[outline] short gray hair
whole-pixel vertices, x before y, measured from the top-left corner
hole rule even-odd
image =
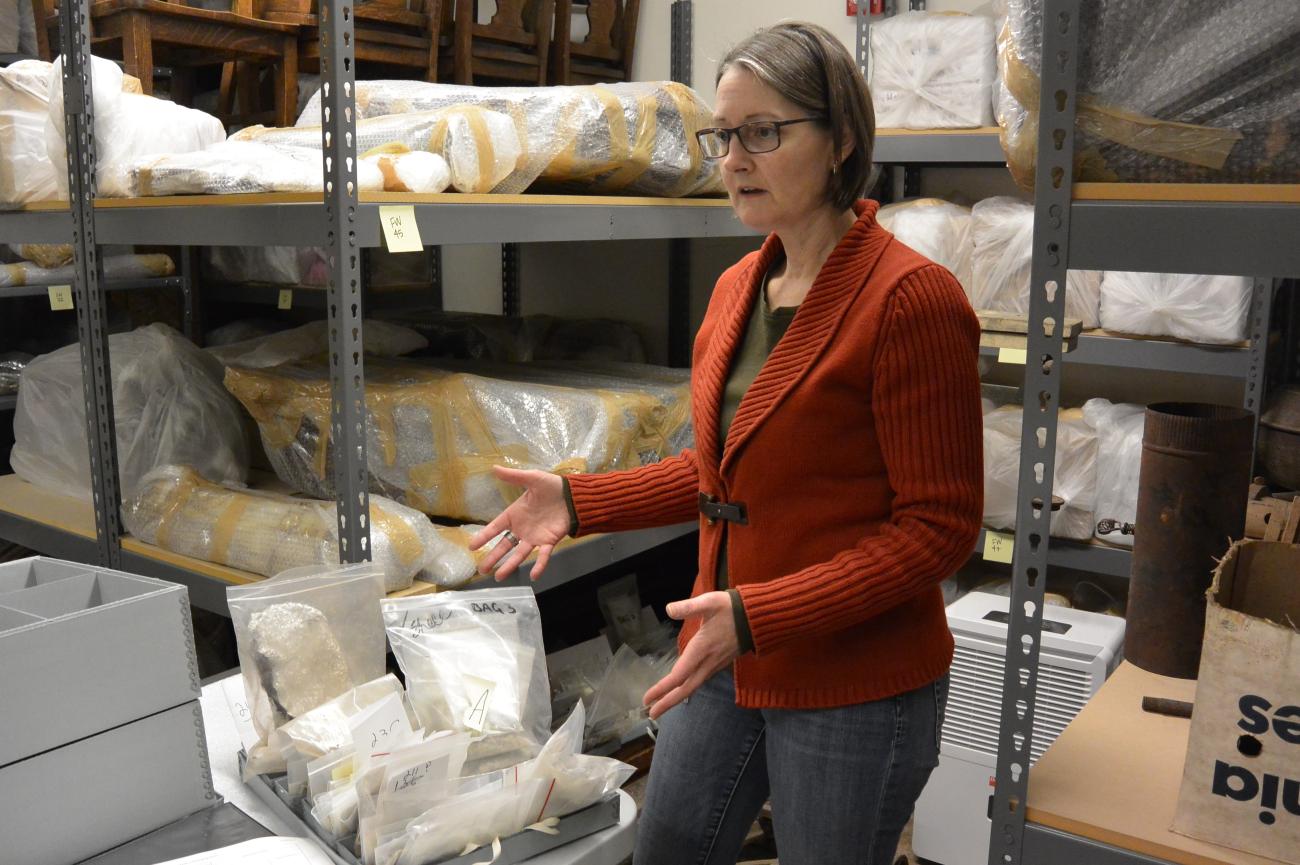
[[[823,126],[830,131],[836,160],[845,142],[852,142],[854,148],[828,184],[827,200],[838,208],[847,210],[865,193],[872,174],[875,131],[874,109],[868,88],[855,62],[841,42],[822,26],[804,22],[783,22],[758,31],[731,49],[719,65],[715,84],[733,66],[742,66],[789,101],[824,119]]]

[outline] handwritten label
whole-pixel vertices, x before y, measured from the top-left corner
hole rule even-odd
[[[453,611],[446,609],[440,609],[424,613],[404,611],[401,623],[399,627],[410,631],[412,636],[419,636],[440,626],[452,617]]]
[[[293,294],[293,290],[286,288],[279,290],[277,306],[278,310],[288,310],[292,308]]]
[[[1027,350],[1023,348],[1000,347],[998,351],[997,363],[1006,364],[1025,365],[1027,360]]]
[[[74,307],[72,288],[70,285],[56,285],[48,287],[48,292],[50,308],[56,311],[72,310]]]
[[[986,531],[983,553],[983,560],[1010,564],[1013,560],[1014,540],[1013,535],[990,531]]]
[[[252,721],[252,714],[247,702],[242,675],[231,675],[220,681],[220,688],[236,727],[240,740],[246,751],[250,750],[261,741]]]
[[[518,611],[514,606],[508,603],[494,602],[471,602],[471,609],[473,613],[480,614],[493,613],[503,615],[517,615]]]
[[[419,252],[423,250],[423,245],[420,237],[413,206],[408,205],[384,206],[379,207],[381,226],[384,234],[386,246],[390,253]]]
[[[395,749],[408,743],[413,734],[400,694],[391,694],[379,702],[360,718],[353,721],[351,726],[355,753],[354,762],[354,774],[359,775],[366,771],[375,757],[385,756]]]
[[[492,695],[495,687],[495,683],[466,673],[463,677],[464,685],[469,699],[469,708],[464,719],[465,726],[480,734],[484,731]]]

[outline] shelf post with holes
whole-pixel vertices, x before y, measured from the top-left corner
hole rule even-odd
[[[64,0],[60,7],[65,133],[69,178],[68,195],[73,230],[74,270],[73,288],[85,399],[91,487],[99,561],[104,566],[120,568],[120,542],[121,532],[120,497],[104,287],[95,230],[96,153],[89,22],[89,0]]]
[[[690,240],[685,238],[669,239],[668,278],[668,365],[676,367],[690,366],[692,340],[690,279],[692,250]],[[693,11],[691,0],[674,0],[671,9],[671,43],[670,63],[672,80],[688,86],[692,85]],[[689,141],[688,147],[696,146],[695,141]]]
[[[324,171],[324,200],[327,231],[326,249],[329,260],[327,291],[331,395],[331,420],[328,435],[337,507],[340,561],[344,563],[370,561],[368,475],[366,452],[366,410],[364,398],[364,360],[362,324],[362,275],[356,223],[358,210],[353,0],[322,0],[320,33],[322,132]]]
[[[1046,582],[1062,364],[1059,331],[1065,315],[1075,122],[1080,0],[1062,0],[1048,5],[1044,15],[1039,129],[1035,181],[1035,207],[1023,419],[1009,627],[1003,677],[998,753],[992,809],[989,865],[1017,865],[1021,862],[1033,730],[1044,595]]]

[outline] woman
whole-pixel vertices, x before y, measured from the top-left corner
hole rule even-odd
[[[759,32],[732,50],[718,68],[715,127],[698,133],[705,154],[718,160],[736,216],[768,239],[719,278],[694,346],[692,389],[696,449],[641,469],[570,477],[498,468],[498,478],[524,488],[524,494],[475,538],[476,546],[508,530],[481,566],[504,577],[536,549],[535,578],[564,534],[615,531],[700,519],[699,571],[690,599],[668,605],[668,615],[683,621],[680,660],[644,698],[661,727],[636,845],[636,865],[733,864],[750,824],[770,796],[782,865],[890,863],[901,831],[936,760],[953,645],[939,587],[972,553],[982,514],[982,441],[977,362],[979,325],[953,275],[901,244],[875,222],[876,203],[860,200],[870,172],[875,120],[866,86],[842,44],[819,26],[787,22]]]

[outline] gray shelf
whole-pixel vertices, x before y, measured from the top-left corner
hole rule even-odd
[[[535,583],[529,582],[533,562],[528,562],[501,584],[508,585],[531,584],[537,592],[542,592],[669,542],[694,533],[698,530],[698,523],[694,521],[671,526],[594,536],[587,540],[581,540],[554,553],[542,577]]]
[[[499,196],[502,200],[413,204],[420,233],[426,243],[459,244],[654,239],[739,236],[753,234],[737,220],[724,199],[715,204],[634,199],[637,204],[575,196],[575,203],[559,203],[556,196],[539,196],[535,204],[526,196]],[[97,207],[94,221],[99,244],[189,245],[200,237],[204,246],[261,245],[317,246],[327,234],[324,207],[316,202]],[[70,214],[60,211],[0,212],[0,236],[8,242],[66,243],[72,232]],[[357,243],[363,247],[378,247],[383,243],[378,208],[394,202],[361,202],[357,216]]]
[[[1093,573],[1120,577],[1126,579],[1130,576],[1132,553],[1130,549],[1105,546],[1101,544],[1075,541],[1052,537],[1048,544],[1048,560],[1050,565]],[[975,553],[980,555],[984,548],[986,529],[981,529]]]
[[[107,291],[149,289],[180,289],[184,287],[183,277],[169,277],[121,281],[106,280],[104,284]],[[42,283],[0,288],[0,298],[6,298],[45,295],[51,285],[65,285],[69,283]]]
[[[1027,821],[1024,828],[1022,861],[1028,863],[1071,863],[1075,865],[1170,865],[1168,860],[1152,858],[1131,850],[1124,849]]]
[[[1128,338],[1119,335],[1080,334],[1077,347],[1063,356],[1067,364],[1115,367],[1139,370],[1176,372],[1236,378],[1245,378],[1251,365],[1249,349],[1242,346],[1222,346],[1188,343],[1158,339]],[[996,358],[999,353],[997,348],[981,347],[981,356]]]
[[[1300,204],[1163,201],[1088,201],[1072,203],[1068,254],[1070,268],[1082,270],[1122,270],[1167,273],[1218,274],[1269,277],[1300,276],[1300,210]]]
[[[15,410],[17,401],[17,393],[11,394],[0,394],[0,412],[7,412]]]
[[[908,164],[939,163],[951,164],[1005,165],[1006,158],[996,129],[962,130],[923,132],[884,129],[877,131],[873,159],[875,163]]]

